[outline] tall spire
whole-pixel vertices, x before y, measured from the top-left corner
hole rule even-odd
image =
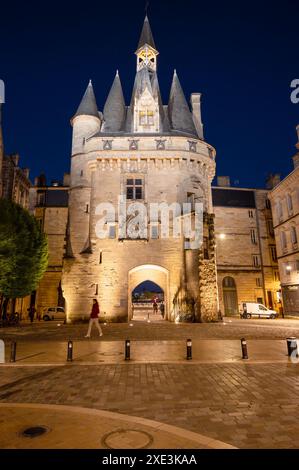
[[[75,116],[84,115],[89,115],[97,117],[99,117],[98,109],[94,92],[91,80],[90,80],[83,97],[75,115]]]
[[[181,131],[197,136],[192,116],[179,80],[175,69],[172,84],[170,92],[169,102],[168,106],[169,116],[170,123],[173,130]]]
[[[156,48],[151,29],[148,18],[146,14],[143,25],[137,49],[138,50],[146,44],[150,46],[154,49],[156,50]]]
[[[117,132],[121,130],[124,122],[125,116],[125,102],[121,83],[118,71],[117,71],[111,88],[105,104],[103,112],[105,123],[104,131],[113,132]]]

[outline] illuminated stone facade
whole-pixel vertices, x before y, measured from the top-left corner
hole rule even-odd
[[[162,104],[157,75],[157,52],[148,21],[146,17],[137,50],[137,69],[130,106],[125,105],[119,74],[117,73],[102,112],[98,110],[91,82],[75,115],[72,119],[73,133],[69,203],[69,213],[65,257],[63,265],[62,286],[69,322],[88,318],[92,298],[98,298],[104,317],[110,321],[127,321],[132,316],[131,301],[132,290],[143,281],[150,280],[157,283],[163,289],[165,296],[166,318],[172,321],[191,312],[197,321],[210,321],[217,318],[217,295],[212,208],[211,182],[215,173],[215,149],[204,140],[200,112],[200,94],[193,94],[191,98],[192,110],[188,106],[176,72],[174,74],[168,104]],[[106,228],[110,237],[100,240],[95,231],[100,218],[97,213],[99,204],[109,202],[117,209],[119,195],[124,196],[127,206],[132,202],[143,202],[148,209],[151,203],[201,203],[205,214],[204,235],[208,248],[202,253],[197,249],[191,249],[183,236],[163,238],[161,234],[161,223],[149,224],[147,235],[138,239],[120,235],[119,219],[107,221]]]
[[[275,236],[277,245],[277,250],[284,311],[285,315],[299,316],[299,124],[297,130],[298,141],[296,145],[297,151],[293,158],[294,166],[294,170],[272,190],[269,196],[272,204]]]

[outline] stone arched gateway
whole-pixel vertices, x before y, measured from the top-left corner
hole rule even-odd
[[[158,265],[148,264],[144,264],[135,267],[129,271],[128,276],[128,319],[130,320],[132,317],[132,292],[138,285],[147,280],[151,281],[155,283],[163,290],[164,294],[165,314],[165,318],[167,319],[169,315],[169,273],[167,269],[163,267]]]

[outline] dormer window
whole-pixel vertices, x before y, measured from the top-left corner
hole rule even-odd
[[[144,126],[150,126],[154,125],[154,112],[151,110],[144,110],[139,112],[139,125]]]

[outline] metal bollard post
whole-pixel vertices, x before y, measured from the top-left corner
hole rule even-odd
[[[187,339],[186,346],[187,344],[187,360],[191,360],[192,358],[192,341],[191,339]]]
[[[67,350],[67,360],[68,362],[72,362],[73,360],[73,343],[72,341],[68,341]]]
[[[241,338],[242,357],[242,359],[248,359],[247,343],[245,338]]]
[[[290,357],[295,355],[295,357],[299,357],[298,355],[298,351],[297,338],[295,337],[291,337],[287,338],[287,344],[288,356]]]
[[[130,341],[128,338],[125,342],[125,360],[130,360]]]
[[[17,344],[14,340],[11,344],[11,349],[10,362],[16,362],[16,350]]]

